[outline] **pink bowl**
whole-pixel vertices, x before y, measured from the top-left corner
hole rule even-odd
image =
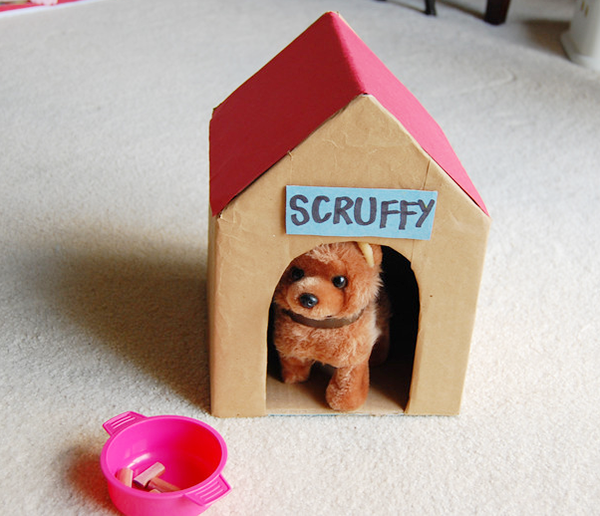
[[[127,516],[194,516],[203,512],[212,504],[230,491],[230,487],[221,474],[227,460],[227,449],[223,438],[210,426],[197,420],[180,416],[161,416],[147,417],[134,412],[126,412],[107,421],[103,426],[110,436],[103,448],[100,460],[103,473],[107,480],[110,497],[117,508]],[[117,472],[124,467],[130,467],[136,475],[156,462],[161,462],[166,469],[162,479],[181,488],[181,490],[168,493],[151,493],[124,485],[116,477]]]

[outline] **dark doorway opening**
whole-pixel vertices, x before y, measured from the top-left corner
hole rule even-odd
[[[415,353],[420,305],[418,284],[409,260],[399,253],[387,246],[382,246],[383,250],[382,275],[385,289],[391,304],[390,335],[390,350],[388,358],[381,366],[373,367],[371,371],[371,389],[380,391],[382,395],[391,399],[400,405],[403,410],[407,407],[409,397]]]

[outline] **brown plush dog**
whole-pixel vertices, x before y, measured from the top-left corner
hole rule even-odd
[[[342,411],[350,411],[359,408],[366,399],[369,387],[369,361],[373,348],[377,344],[377,354],[385,357],[389,343],[389,313],[387,299],[383,293],[380,276],[382,255],[381,246],[352,242],[344,242],[319,246],[293,260],[284,273],[274,293],[274,343],[280,358],[284,383],[302,382],[309,378],[311,368],[316,361],[335,367],[335,371],[326,390],[326,399],[331,408]]]

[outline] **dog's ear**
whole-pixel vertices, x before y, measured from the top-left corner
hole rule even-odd
[[[381,249],[379,245],[373,245],[366,242],[356,242],[369,266],[373,267],[381,264],[382,258],[382,254]]]
[[[383,254],[381,250],[381,246],[376,244],[370,244],[366,242],[356,242],[369,266],[370,267],[374,267],[377,265],[381,265],[381,261],[383,258]]]
[[[372,267],[375,265],[373,251],[371,245],[365,242],[356,242],[369,266]]]

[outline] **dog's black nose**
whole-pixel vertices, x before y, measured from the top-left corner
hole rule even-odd
[[[318,304],[319,301],[317,297],[313,294],[307,293],[303,293],[299,298],[299,300],[302,306],[309,309],[314,307],[314,306]]]

